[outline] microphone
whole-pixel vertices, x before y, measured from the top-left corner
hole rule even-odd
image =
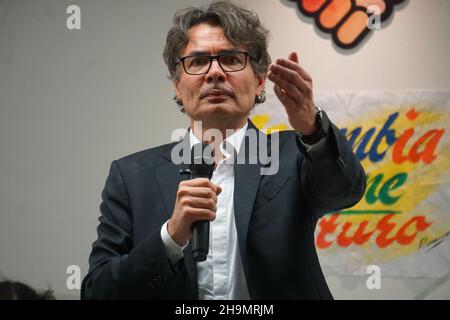
[[[204,143],[199,143],[194,145],[191,151],[190,177],[191,179],[200,178],[204,178],[211,179],[214,168],[214,151],[211,145]],[[210,221],[205,220],[194,221],[192,228],[192,244],[191,249],[194,261],[198,262],[205,261],[209,250],[209,237]]]

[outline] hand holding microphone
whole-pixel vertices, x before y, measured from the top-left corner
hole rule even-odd
[[[215,220],[216,212],[217,197],[222,190],[220,186],[216,185],[210,181],[214,167],[214,164],[212,151],[207,144],[197,144],[192,149],[192,159],[190,167],[191,176],[191,180],[181,181],[178,188],[174,210],[171,218],[168,223],[168,232],[171,237],[177,244],[181,246],[186,244],[188,240],[192,239],[192,251],[195,261],[204,261],[208,252],[209,244],[209,222]]]

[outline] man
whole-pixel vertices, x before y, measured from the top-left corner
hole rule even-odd
[[[150,149],[113,161],[102,197],[100,222],[90,258],[90,270],[83,282],[81,298],[237,299],[332,299],[321,270],[314,244],[314,230],[318,219],[326,213],[352,206],[358,202],[365,190],[365,174],[345,138],[321,110],[314,106],[311,77],[298,63],[297,53],[291,53],[288,59],[278,59],[271,66],[267,48],[267,32],[256,15],[232,3],[219,1],[202,8],[189,8],[176,13],[173,26],[168,34],[164,55],[173,83],[177,102],[190,119],[190,131],[180,143],[189,148],[204,140],[204,133],[211,128],[219,131],[226,140],[214,141],[216,167],[211,180],[203,178],[188,180],[181,174],[187,165],[173,162],[173,150],[180,144],[174,143]],[[287,112],[293,131],[282,132],[278,137],[279,166],[276,174],[261,175],[262,162],[252,163],[246,155],[244,163],[229,164],[225,145],[231,146],[239,154],[250,154],[251,146],[243,140],[247,132],[256,131],[260,140],[262,135],[247,118],[255,103],[263,102],[266,76],[275,84],[274,90]],[[211,221],[209,254],[204,262],[194,262],[191,252],[192,223],[201,220]],[[268,144],[275,143],[269,135]]]

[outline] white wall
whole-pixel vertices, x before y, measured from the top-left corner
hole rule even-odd
[[[38,0],[0,0],[0,275],[23,281],[41,289],[50,284],[59,298],[78,298],[79,292],[66,289],[66,267],[73,264],[80,265],[84,276],[88,267],[87,260],[92,242],[96,237],[95,230],[99,213],[100,196],[111,161],[129,153],[167,142],[173,129],[186,126],[186,119],[171,101],[173,93],[161,55],[167,31],[174,11],[186,5],[187,1],[156,1],[82,0],[76,1]],[[241,0],[247,7],[256,11],[272,32],[270,51],[272,57],[285,56],[293,49],[299,52],[302,65],[312,74],[317,90],[391,90],[414,89],[450,90],[450,35],[450,0],[410,0],[390,19],[388,28],[375,32],[363,46],[349,53],[335,48],[328,37],[318,31],[310,20],[300,16],[295,4],[286,0]],[[405,298],[423,297],[450,298],[450,280],[439,280],[439,287],[435,290],[436,279],[383,279],[382,290],[369,291],[365,285],[365,278],[327,276],[330,286],[336,298],[352,299]],[[79,3],[81,9],[82,29],[77,31],[66,30],[66,6]],[[196,5],[205,1],[189,1]]]

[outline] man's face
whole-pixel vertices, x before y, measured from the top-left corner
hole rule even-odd
[[[180,64],[180,78],[174,81],[174,87],[178,98],[182,100],[186,112],[193,121],[204,121],[214,124],[219,123],[223,125],[232,126],[238,124],[242,125],[254,105],[255,97],[260,94],[264,86],[265,76],[255,76],[248,56],[247,65],[243,70],[235,72],[224,72],[216,60],[213,61],[208,73],[201,75],[188,75]],[[188,32],[189,42],[182,52],[181,56],[201,54],[216,55],[230,50],[245,51],[247,49],[234,46],[225,36],[221,27],[204,24],[200,24],[191,28]]]

